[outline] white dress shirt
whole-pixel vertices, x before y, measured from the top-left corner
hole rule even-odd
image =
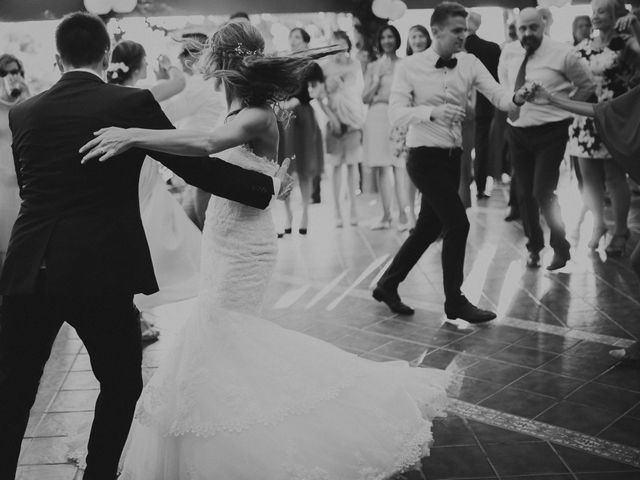
[[[526,67],[525,81],[538,83],[547,89],[551,93],[566,97],[575,89],[573,98],[577,100],[586,100],[595,90],[595,85],[593,77],[586,64],[575,55],[571,46],[562,42],[556,41],[545,35],[539,48],[529,57]],[[548,123],[560,121],[571,118],[572,114],[558,108],[548,105],[538,105],[531,103],[526,103],[521,109],[519,118],[515,121],[509,120],[510,124],[517,127],[539,126]],[[499,62],[498,73],[501,84],[513,91],[518,73],[526,52],[519,42],[512,42],[503,49]]]
[[[404,59],[396,66],[394,79],[391,89],[389,114],[391,123],[398,126],[409,125],[406,141],[408,147],[424,146],[443,148],[462,147],[462,128],[461,123],[450,124],[439,120],[431,120],[431,114],[434,108],[444,104],[457,105],[466,110],[470,92],[475,89],[481,92],[500,110],[509,111],[517,107],[512,102],[513,92],[499,85],[478,58],[465,52],[458,53],[453,56],[457,59],[457,65],[454,69],[445,68],[437,69],[435,65],[439,57],[432,47],[422,52],[418,53]]]
[[[104,77],[94,70],[89,68],[72,68],[74,69],[67,70],[63,72],[63,76],[65,73],[76,72],[78,71],[83,72],[90,73],[94,75],[104,82],[106,82],[105,81]]]

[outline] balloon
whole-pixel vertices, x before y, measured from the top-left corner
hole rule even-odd
[[[382,19],[388,19],[391,12],[392,0],[374,0],[372,4],[372,11],[374,15]]]
[[[391,4],[388,14],[389,14],[388,19],[394,21],[400,19],[405,13],[407,9],[407,5],[401,0],[394,0]]]
[[[136,8],[137,4],[137,0],[111,0],[113,11],[119,13],[130,13]]]
[[[538,0],[538,5],[542,7],[563,7],[571,3],[571,0]]]
[[[110,0],[84,0],[84,5],[87,11],[94,14],[99,15],[104,15],[108,14],[111,10],[112,6]]]

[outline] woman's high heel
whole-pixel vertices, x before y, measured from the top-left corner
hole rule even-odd
[[[626,244],[630,237],[630,231],[628,230],[623,234],[614,234],[609,244],[605,250],[608,256],[613,257],[618,257],[624,255],[626,250]]]
[[[602,225],[593,233],[592,238],[588,241],[587,247],[591,250],[595,250],[598,248],[600,241],[606,234],[608,230],[606,226]]]

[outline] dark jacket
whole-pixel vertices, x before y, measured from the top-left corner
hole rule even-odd
[[[466,51],[476,56],[489,71],[496,81],[498,81],[498,66],[501,50],[498,44],[482,39],[475,34],[471,34],[466,38],[465,45]],[[482,118],[491,117],[494,111],[494,107],[484,95],[478,93],[477,97],[475,113],[476,118]]]
[[[274,194],[272,179],[268,176],[245,170],[210,157],[182,157],[135,149],[102,163],[94,160],[82,166],[79,148],[94,137],[93,132],[107,126],[165,129],[173,128],[150,91],[107,84],[91,73],[77,71],[67,73],[50,89],[14,107],[8,116],[13,138],[12,147],[22,202],[19,214],[12,232],[4,265],[0,277],[0,293],[7,295],[29,294],[34,291],[39,270],[46,264],[49,286],[60,293],[96,295],[114,292],[151,294],[158,290],[139,209],[138,187],[140,170],[146,155],[150,155],[190,183],[214,194],[258,208],[266,208]]]

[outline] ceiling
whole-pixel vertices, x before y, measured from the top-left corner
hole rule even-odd
[[[352,6],[356,4],[358,0],[200,0],[139,0],[137,9],[131,14],[148,16],[159,15],[191,15],[195,14],[216,15],[227,15],[239,11],[244,11],[248,13],[294,13],[328,11],[349,11]],[[0,21],[18,21],[48,19],[56,19],[67,13],[83,9],[83,0],[0,0]],[[462,0],[466,7],[485,6],[518,7],[535,6],[537,0]],[[442,0],[405,0],[409,8],[431,8]],[[588,3],[588,0],[573,0],[573,3]]]

